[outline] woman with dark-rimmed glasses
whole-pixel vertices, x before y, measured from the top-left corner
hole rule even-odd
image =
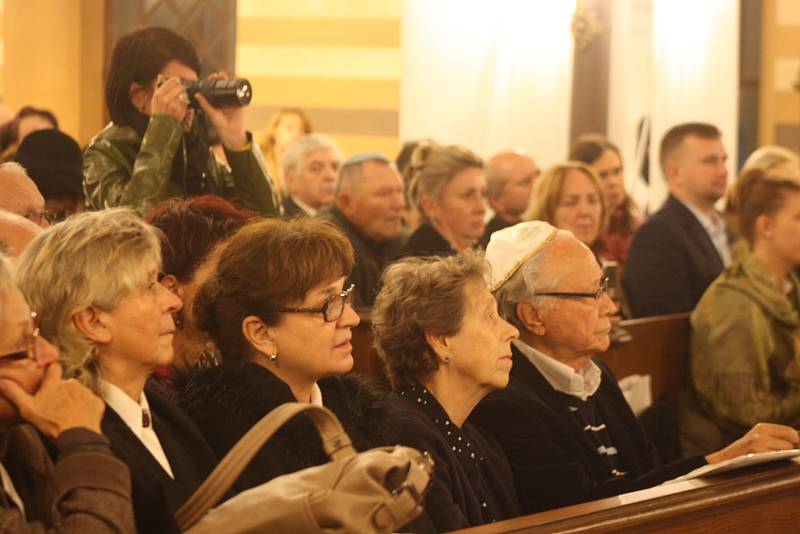
[[[194,371],[185,384],[179,384],[178,400],[195,421],[220,458],[262,417],[286,401],[308,402],[327,406],[338,416],[359,450],[388,443],[390,419],[385,412],[384,399],[358,378],[346,375],[353,366],[351,331],[360,321],[351,304],[353,286],[343,286],[353,264],[353,250],[347,238],[331,224],[308,218],[287,221],[271,219],[250,222],[230,238],[215,271],[197,293],[194,309],[198,326],[209,333],[222,355],[221,366]],[[309,421],[297,420],[284,427],[260,452],[236,484],[238,491],[252,487],[275,477],[327,461],[318,436]]]

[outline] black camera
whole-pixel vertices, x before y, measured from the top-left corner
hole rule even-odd
[[[231,80],[202,80],[198,81],[182,80],[181,81],[185,88],[189,99],[189,106],[199,109],[199,105],[194,94],[201,93],[213,107],[232,106],[237,106],[242,107],[248,105],[252,98],[252,87],[248,79],[233,79]],[[159,85],[163,84],[165,80],[162,80]]]

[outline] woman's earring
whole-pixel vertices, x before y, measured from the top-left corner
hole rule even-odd
[[[278,357],[278,356],[277,352],[270,355],[269,354],[269,359],[271,363],[275,363],[277,361]]]
[[[445,363],[448,363],[452,361],[452,357],[451,353],[448,352],[447,354],[446,352],[443,359]]]

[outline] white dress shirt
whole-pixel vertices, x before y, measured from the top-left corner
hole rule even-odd
[[[601,382],[602,374],[598,366],[590,358],[580,369],[576,370],[531,347],[518,339],[511,341],[523,354],[542,374],[547,381],[555,390],[578,398],[584,401],[596,392]]]
[[[12,502],[16,505],[23,519],[26,519],[25,509],[24,504],[15,487],[13,481],[10,476],[4,465],[0,462],[0,479],[2,482],[3,489]]]
[[[132,399],[118,387],[106,381],[100,379],[100,390],[104,401],[114,410],[148,450],[154,458],[171,478],[175,478],[168,460],[153,427],[152,416],[145,393],[142,392],[140,401],[138,403]],[[145,414],[150,423],[145,427],[143,421]]]
[[[732,256],[730,250],[726,225],[722,216],[714,210],[712,212],[712,217],[709,217],[699,209],[689,203],[678,199],[695,217],[704,229],[715,247],[725,267],[727,267],[732,261]]]
[[[290,194],[290,197],[295,204],[311,217],[316,216],[318,210],[312,207],[295,196]]]

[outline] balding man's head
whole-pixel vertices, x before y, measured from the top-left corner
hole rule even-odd
[[[0,208],[15,213],[32,221],[42,227],[46,227],[49,225],[43,216],[45,203],[43,197],[32,180],[27,175],[23,167],[16,163],[5,163],[0,165],[0,190],[4,192],[0,199]]]
[[[19,255],[31,240],[43,230],[31,221],[15,213],[0,209],[0,245],[7,249],[8,254],[15,257]]]
[[[487,195],[489,204],[501,218],[511,223],[518,222],[527,208],[532,186],[540,171],[533,159],[520,150],[500,152],[488,160],[485,171],[487,183]]]

